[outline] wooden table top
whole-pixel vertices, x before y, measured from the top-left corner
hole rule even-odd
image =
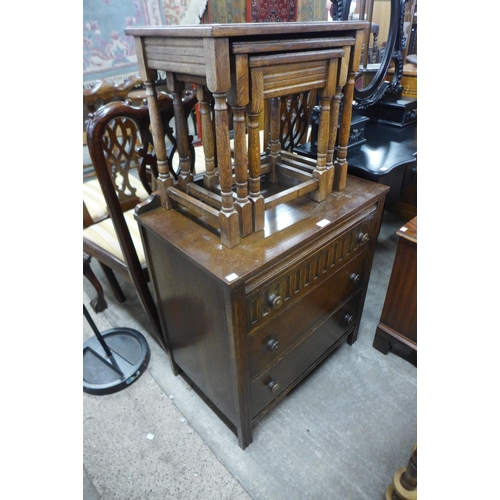
[[[253,23],[212,24],[196,25],[157,26],[145,27],[130,27],[125,29],[126,36],[173,37],[192,37],[211,38],[230,37],[268,35],[308,33],[312,34],[317,33],[326,33],[339,31],[364,29],[368,27],[369,23],[365,21],[345,21],[339,22],[320,21],[314,22],[282,23],[284,22]]]
[[[417,217],[415,217],[407,223],[395,233],[400,237],[417,244]]]

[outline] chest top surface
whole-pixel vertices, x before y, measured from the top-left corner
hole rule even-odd
[[[387,193],[389,187],[351,176],[344,191],[332,192],[323,202],[318,203],[307,197],[301,197],[266,211],[265,229],[241,239],[241,244],[233,248],[227,248],[221,244],[218,231],[199,220],[194,220],[178,210],[167,210],[159,208],[138,216],[138,222],[170,246],[177,249],[190,259],[196,265],[200,265],[227,283],[231,282],[227,277],[235,274],[239,278],[234,280],[234,284],[249,277],[256,269],[271,264],[298,248],[335,232],[336,228],[355,214],[371,207],[377,199]]]

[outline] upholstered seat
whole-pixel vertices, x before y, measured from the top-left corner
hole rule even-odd
[[[113,224],[112,219],[108,218],[88,227],[83,230],[83,238],[89,244],[98,246],[123,263],[123,266],[126,267],[126,261],[119,243],[118,237]],[[123,214],[140,264],[144,266],[146,262],[144,251],[137,223],[134,218],[134,210],[132,209]]]
[[[86,207],[93,222],[96,223],[109,216],[105,199],[98,180],[96,179],[92,179],[83,183],[83,200]],[[132,175],[130,175],[130,182],[133,188],[136,189],[136,196],[142,201],[146,200],[149,196],[149,194],[144,187],[139,179]]]

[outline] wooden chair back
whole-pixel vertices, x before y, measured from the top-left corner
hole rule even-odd
[[[109,218],[84,229],[83,249],[85,253],[99,261],[109,278],[109,273],[117,272],[135,287],[142,304],[155,330],[155,338],[162,347],[166,349],[162,336],[156,306],[148,286],[149,278],[137,224],[133,218],[133,210],[142,199],[136,195],[138,181],[145,192],[151,194],[155,188],[154,181],[157,176],[157,167],[152,138],[148,106],[133,106],[128,102],[112,102],[101,107],[91,114],[87,123],[87,135],[89,151],[106,205]],[[160,93],[157,98],[165,133],[172,145],[169,156],[173,157],[176,147],[174,132],[170,124],[174,117],[173,100],[168,94]],[[182,101],[187,117],[196,102],[195,93],[187,93]],[[105,235],[108,244],[100,244],[99,232]],[[191,164],[194,169],[194,148],[191,152]],[[119,298],[110,278],[110,284]],[[114,246],[118,251],[109,250]]]
[[[296,146],[307,142],[308,138],[308,131],[311,124],[312,110],[316,103],[316,89],[313,90],[287,96],[280,99],[280,141],[282,150],[292,152]],[[264,119],[264,148],[268,148],[269,138],[269,132],[270,102],[268,102],[265,108]]]
[[[105,79],[101,80],[90,88],[83,91],[83,103],[89,113],[93,113],[100,107],[113,101],[125,101],[133,88],[144,85],[141,79],[137,77],[133,77],[119,84],[117,84]]]

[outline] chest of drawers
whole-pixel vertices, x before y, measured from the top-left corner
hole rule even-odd
[[[247,236],[237,247],[230,249],[221,244],[219,234],[210,226],[189,217],[180,209],[170,210],[160,207],[137,216],[156,295],[164,334],[175,373],[183,373],[210,406],[235,431],[242,449],[252,443],[252,427],[344,340],[352,344],[356,338],[371,268],[375,243],[388,187],[351,176],[344,190],[330,193],[320,204],[304,196],[266,211],[264,230]]]

